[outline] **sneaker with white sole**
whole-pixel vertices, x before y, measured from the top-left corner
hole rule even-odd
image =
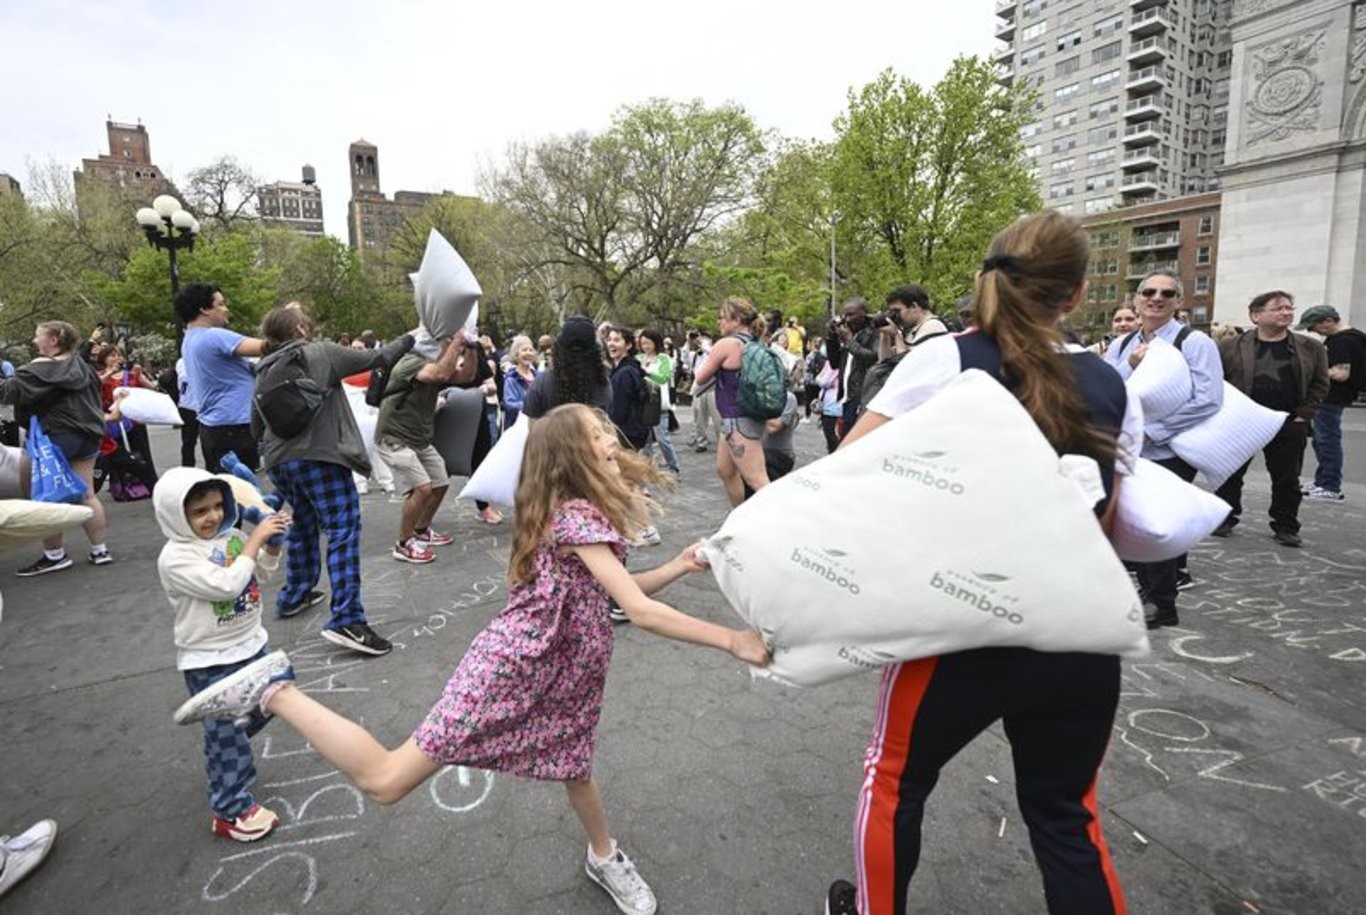
[[[16,577],[31,577],[67,569],[73,565],[69,555],[65,555],[61,558],[56,560],[49,559],[45,554],[35,562],[16,571]]]
[[[0,836],[0,896],[2,896],[29,873],[41,864],[51,849],[57,833],[57,824],[51,818],[39,821],[17,837]]]
[[[311,590],[300,604],[287,606],[282,603],[277,606],[276,616],[282,619],[294,616],[321,603],[327,599],[327,595],[319,590]]]
[[[262,694],[271,683],[295,678],[285,651],[277,650],[253,662],[195,694],[178,708],[173,715],[174,723],[183,725],[208,718],[241,719],[259,707]]]
[[[843,880],[836,880],[831,885],[828,891],[825,908],[825,915],[858,915],[856,905],[857,890],[850,882]]]
[[[453,536],[440,532],[433,528],[428,528],[415,531],[415,537],[427,547],[451,545],[455,539]]]
[[[239,842],[253,842],[263,838],[275,829],[279,822],[278,816],[272,811],[258,804],[253,804],[246,812],[231,820],[218,816],[214,817],[211,826],[213,834],[219,837],[232,839]]]
[[[320,631],[323,638],[342,647],[361,653],[373,656],[382,656],[392,651],[392,643],[378,635],[366,623],[356,623],[333,628],[327,628]]]
[[[657,908],[657,901],[651,889],[639,875],[633,863],[618,846],[607,861],[596,863],[590,848],[585,864],[585,871],[590,878],[607,892],[620,911],[629,915],[654,915]]]
[[[106,549],[98,552],[92,551],[88,553],[88,562],[92,565],[99,566],[109,564],[113,562],[112,554]]]
[[[1314,486],[1307,492],[1303,493],[1304,498],[1309,501],[1338,502],[1345,501],[1345,497],[1343,493],[1339,491],[1335,491],[1320,487]]]
[[[400,561],[416,564],[425,564],[433,562],[437,557],[426,548],[426,544],[415,536],[405,541],[396,543],[392,551],[393,558]]]

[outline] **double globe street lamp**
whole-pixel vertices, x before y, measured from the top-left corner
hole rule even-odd
[[[174,196],[165,194],[155,197],[150,207],[139,208],[136,213],[136,221],[143,228],[150,246],[169,253],[171,293],[173,298],[179,293],[179,278],[177,252],[181,250],[192,250],[200,228],[199,222],[189,211],[185,210]]]

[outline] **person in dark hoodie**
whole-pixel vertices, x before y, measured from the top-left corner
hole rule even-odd
[[[37,416],[43,430],[87,486],[83,502],[94,514],[83,526],[90,543],[89,562],[98,566],[113,561],[105,542],[107,519],[93,487],[93,472],[105,426],[105,416],[100,404],[100,378],[76,350],[81,340],[74,327],[65,321],[47,321],[37,325],[32,343],[39,356],[16,370],[14,377],[0,380],[0,402],[16,406],[20,424],[27,428],[30,416]],[[29,577],[70,568],[73,563],[65,551],[61,533],[45,540],[43,557],[16,572],[19,577]]]

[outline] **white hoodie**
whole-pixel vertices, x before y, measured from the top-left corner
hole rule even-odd
[[[267,634],[261,622],[263,598],[255,574],[259,568],[264,579],[279,566],[279,558],[261,550],[258,561],[240,555],[247,538],[236,526],[239,511],[228,484],[201,469],[178,467],[167,471],[158,481],[152,494],[157,519],[168,540],[157,561],[161,583],[175,611],[174,640],[178,650],[177,669],[187,670],[237,662],[252,657],[267,645]],[[224,519],[214,539],[200,539],[191,528],[183,507],[190,488],[203,481],[217,481],[224,498]]]

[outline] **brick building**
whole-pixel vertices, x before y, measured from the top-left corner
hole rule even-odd
[[[392,200],[385,197],[381,189],[378,148],[362,138],[349,146],[348,163],[352,192],[348,207],[348,237],[350,246],[360,253],[363,261],[372,264],[382,261],[392,238],[405,221],[418,214],[429,202],[443,195],[423,192],[397,191]]]
[[[94,158],[83,159],[81,166],[73,175],[78,208],[83,196],[89,196],[88,188],[92,186],[111,188],[132,204],[145,207],[155,195],[170,194],[180,199],[181,195],[174,185],[152,161],[148,131],[144,124],[124,124],[110,120],[106,124],[109,152]]]
[[[1120,304],[1127,303],[1145,273],[1153,269],[1170,268],[1182,278],[1185,292],[1184,303],[1193,325],[1206,329],[1212,321],[1218,251],[1221,199],[1220,193],[1206,193],[1119,209],[1083,218],[1083,224],[1091,235],[1092,261],[1086,312],[1074,326],[1108,327],[1109,313]]]

